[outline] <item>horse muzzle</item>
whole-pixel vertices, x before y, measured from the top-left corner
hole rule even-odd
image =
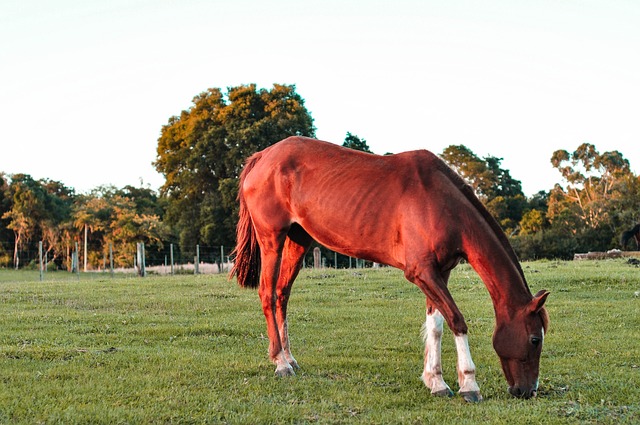
[[[524,389],[517,386],[511,386],[508,388],[508,392],[514,397],[526,399],[535,398],[537,394],[537,388],[528,389]]]

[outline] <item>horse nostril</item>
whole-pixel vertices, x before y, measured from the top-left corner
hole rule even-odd
[[[521,388],[517,387],[513,386],[515,387],[510,387],[508,388],[508,392],[513,396],[519,398],[529,399],[530,398],[536,397],[537,393],[536,389],[530,390],[524,390]]]

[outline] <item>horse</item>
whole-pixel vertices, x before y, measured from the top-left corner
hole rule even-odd
[[[331,143],[303,137],[289,137],[249,157],[240,175],[238,196],[239,208],[235,261],[229,277],[236,276],[240,287],[257,288],[269,334],[269,358],[276,366],[275,375],[282,376],[294,375],[299,366],[291,352],[288,332],[287,307],[293,283],[302,267],[303,259],[313,240],[342,254],[388,265],[402,270],[406,279],[419,287],[426,297],[426,318],[423,332],[425,345],[422,380],[434,396],[454,396],[453,392],[442,376],[441,343],[444,321],[453,332],[457,353],[458,394],[466,401],[474,402],[482,400],[468,341],[468,327],[447,286],[451,270],[463,259],[478,273],[488,290],[494,307],[496,322],[493,337],[493,346],[500,360],[510,395],[522,398],[535,397],[538,389],[539,364],[543,341],[549,319],[544,304],[550,292],[543,290],[532,296],[517,257],[500,227],[462,178],[431,152],[424,150],[381,156],[345,148]]]
[[[622,233],[621,238],[621,244],[623,249],[625,249],[628,242],[631,238],[635,238],[636,246],[637,250],[640,250],[640,224],[637,224],[636,226],[629,230]]]

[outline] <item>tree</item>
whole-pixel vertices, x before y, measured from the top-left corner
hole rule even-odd
[[[551,163],[561,174],[565,184],[557,184],[551,191],[547,216],[553,229],[567,229],[570,234],[577,252],[602,251],[619,247],[619,234],[635,222],[633,218],[640,206],[640,184],[637,177],[631,172],[629,163],[619,151],[613,151],[600,154],[594,145],[583,142],[572,154],[565,150],[557,150],[552,154]]]
[[[5,267],[10,265],[12,256],[9,251],[9,247],[4,244],[5,241],[9,241],[13,235],[11,229],[8,228],[9,220],[8,215],[5,219],[5,214],[8,213],[11,208],[11,194],[9,189],[8,178],[4,172],[0,172],[0,267]]]
[[[231,245],[235,244],[235,198],[238,176],[247,157],[289,136],[297,135],[314,136],[313,120],[304,105],[304,101],[295,91],[295,86],[275,84],[271,90],[263,89],[258,90],[255,85],[241,86],[229,88],[225,96],[219,88],[212,88],[194,97],[192,107],[173,117],[162,128],[158,143],[155,167],[167,179],[161,189],[161,196],[167,200],[167,221],[174,226],[182,251],[192,253],[197,244],[218,245]]]
[[[103,186],[95,189],[88,194],[80,196],[74,206],[73,217],[74,226],[84,240],[83,257],[88,267],[95,267],[108,256],[110,244],[113,248],[115,266],[129,266],[136,251],[136,243],[143,242],[150,247],[161,247],[168,236],[168,232],[159,215],[154,213],[160,208],[152,202],[156,197],[154,192],[149,189],[139,188],[128,186],[121,190],[110,186]]]
[[[14,243],[13,266],[18,270],[20,263],[20,259],[19,252],[23,245],[29,242],[34,235],[37,229],[37,225],[44,212],[44,192],[38,182],[34,180],[31,176],[24,174],[16,174],[12,176],[9,188],[12,200],[10,209],[3,214],[2,218],[8,220],[7,228],[13,230],[14,234]]]
[[[593,144],[583,143],[571,154],[565,150],[556,150],[551,157],[551,162],[554,168],[558,169],[566,183],[566,188],[558,184],[553,190],[554,203],[549,216],[550,220],[554,220],[559,213],[569,209],[574,211],[582,224],[593,229],[597,228],[608,220],[610,212],[608,201],[613,198],[618,184],[628,178],[631,173],[629,163],[619,151],[606,152],[601,155]]]
[[[535,209],[533,209],[528,211],[524,214],[522,219],[520,222],[520,234],[524,235],[528,235],[535,234],[539,232],[543,229],[544,225],[544,218],[543,213]]]
[[[521,182],[512,178],[508,170],[500,168],[502,159],[491,156],[480,158],[464,145],[451,145],[442,152],[441,158],[451,166],[472,187],[479,198],[485,205],[489,211],[499,222],[508,233],[515,230],[521,218],[526,206],[526,199],[522,191]]]
[[[156,192],[150,188],[138,187],[128,185],[123,188],[114,190],[114,195],[119,195],[125,198],[128,198],[134,202],[135,206],[135,211],[139,214],[157,215],[158,217],[162,217],[165,212],[165,206],[163,200],[159,198]]]
[[[157,246],[161,248],[164,240],[168,235],[166,228],[157,214],[137,213],[135,200],[116,194],[107,199],[110,215],[108,229],[103,241],[103,255],[106,254],[107,247],[111,244],[116,247],[114,262],[118,265],[123,266],[129,263],[136,251],[136,243],[142,242],[149,247]]]
[[[342,146],[344,147],[369,153],[372,153],[365,139],[362,139],[355,135],[349,132],[347,132],[344,142]]]
[[[89,260],[89,236],[93,236],[93,240],[99,243],[103,238],[105,233],[109,228],[111,213],[111,208],[104,194],[109,188],[99,188],[94,190],[89,194],[80,197],[78,201],[74,206],[73,217],[74,227],[83,234],[83,253],[84,271],[87,271]]]
[[[75,191],[60,182],[48,180],[39,180],[45,192],[44,205],[45,212],[39,223],[40,230],[43,243],[45,258],[49,259],[55,263],[63,256],[70,237],[69,231],[69,224],[73,202],[75,201]]]

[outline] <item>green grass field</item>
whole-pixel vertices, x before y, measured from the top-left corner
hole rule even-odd
[[[532,292],[545,288],[553,291],[547,303],[552,321],[542,355],[539,397],[528,401],[511,398],[491,343],[494,318],[488,293],[476,274],[464,264],[452,273],[450,288],[469,324],[471,348],[485,402],[467,405],[459,396],[446,400],[432,397],[420,380],[424,352],[419,332],[424,318],[424,296],[395,269],[303,271],[293,290],[289,315],[293,351],[302,368],[296,377],[279,379],[267,358],[265,324],[256,292],[241,289],[221,275],[131,278],[90,277],[50,273],[43,283],[35,275],[0,270],[0,423],[365,423],[502,423],[506,424],[587,423],[640,423],[640,270],[620,260],[585,262],[536,262],[523,264]],[[443,363],[446,381],[456,389],[455,354],[452,335],[447,329],[443,343]]]

